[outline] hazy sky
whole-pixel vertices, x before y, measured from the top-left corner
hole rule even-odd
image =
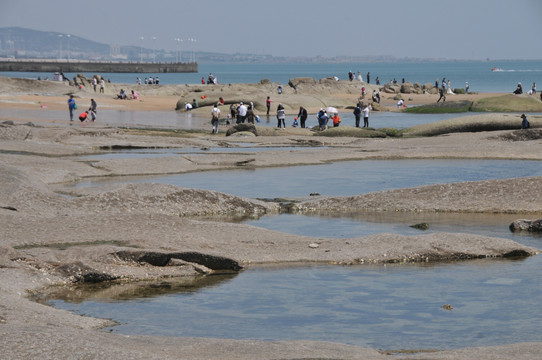
[[[182,38],[182,50],[211,51],[230,53],[240,52],[280,56],[393,55],[399,57],[424,57],[474,59],[542,59],[541,32],[542,0],[336,0],[331,1],[317,0],[129,0],[0,0],[0,27],[13,26],[77,35],[91,40],[110,44],[143,46],[150,49],[177,49],[175,38]],[[190,43],[189,38],[197,40]]]

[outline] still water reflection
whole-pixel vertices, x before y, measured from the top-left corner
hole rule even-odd
[[[181,129],[211,129],[210,122],[210,116],[190,112],[164,111],[142,111],[122,110],[100,109],[96,125],[103,126],[139,127]],[[390,128],[403,129],[414,126],[462,116],[461,114],[413,114],[394,112],[372,112],[371,116],[370,125],[375,128]],[[29,121],[41,124],[53,124],[57,126],[80,126],[79,120],[70,124],[68,111],[51,110],[46,108],[26,109],[0,108],[0,118],[12,119],[19,121]],[[350,110],[339,114],[343,125],[355,126],[355,118]],[[275,127],[277,122],[275,117],[262,115],[258,126]],[[307,127],[319,126],[314,114],[307,119]],[[293,123],[294,114],[286,117],[286,125],[290,127]],[[219,129],[225,129],[226,125],[221,125]],[[92,123],[85,126],[93,126]]]
[[[119,179],[106,178],[79,182],[74,187],[99,186],[108,184],[156,182],[175,185],[185,188],[195,188],[218,191],[244,197],[257,198],[294,197],[307,196],[311,193],[316,192],[322,195],[346,196],[397,188],[403,188],[442,183],[534,176],[542,176],[542,163],[538,161],[516,160],[484,160],[423,159],[419,160],[371,160],[338,162],[329,164],[288,167],[264,168],[248,170],[214,171],[152,177],[123,177]]]
[[[542,257],[534,257],[523,260],[478,260],[454,263],[425,265],[340,266],[316,266],[296,268],[252,269],[234,277],[230,276],[196,292],[182,291],[121,301],[92,299],[81,303],[62,300],[49,301],[52,305],[87,315],[111,318],[121,323],[111,331],[129,334],[246,339],[279,340],[309,339],[339,342],[384,349],[438,349],[501,344],[528,341],[541,341],[542,325],[542,281],[538,274],[542,264]],[[446,310],[441,307],[446,304],[452,305],[454,310]]]
[[[109,330],[129,334],[274,340],[310,339],[332,341],[385,349],[438,349],[501,344],[528,341],[542,341],[542,281],[539,274],[542,269],[542,256],[536,256],[522,260],[478,260],[453,263],[338,267],[334,266],[307,266],[295,268],[252,268],[237,275],[214,275],[210,284],[182,286],[162,284],[119,291],[96,289],[90,295],[72,291],[49,301],[52,305],[91,316],[112,318],[120,323]],[[184,187],[211,189],[248,197],[300,196],[315,191],[328,195],[350,195],[387,189],[451,182],[542,175],[541,163],[534,161],[475,160],[402,160],[344,162],[326,165],[190,174],[152,178],[154,182],[172,183]],[[430,231],[464,232],[508,238],[541,249],[541,237],[513,235],[506,227],[516,216],[503,215],[403,214],[351,214],[342,218],[322,214],[318,216],[279,215],[248,222],[253,225],[297,234],[339,238],[361,236],[377,232],[420,233],[407,225],[424,221],[430,224]],[[77,186],[103,185],[103,182],[88,182]],[[453,310],[442,309],[444,304],[452,304]],[[149,177],[136,181],[149,183]]]

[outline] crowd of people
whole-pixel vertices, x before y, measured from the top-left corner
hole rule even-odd
[[[355,127],[359,128],[363,117],[363,128],[369,128],[369,116],[373,104],[380,104],[381,98],[381,89],[373,89],[370,103],[364,103],[366,88],[362,85],[359,101],[354,108]],[[246,104],[239,102],[230,104],[229,113],[225,120],[227,126],[235,120],[235,124],[249,123],[253,124],[261,121],[260,117],[254,113],[254,103]],[[330,124],[337,128],[342,122],[338,112],[335,108],[321,108],[316,115],[319,131],[325,131]],[[437,102],[446,101],[446,95],[455,94],[452,88],[450,80],[443,77],[442,80],[436,79],[435,86],[438,90],[439,97]],[[211,110],[212,133],[217,134],[221,112],[218,106],[225,105],[225,101],[221,96]],[[97,115],[97,102],[91,98],[90,108],[79,115],[79,119],[82,123],[89,121],[95,122]],[[308,110],[301,105],[297,114],[293,119],[292,127],[307,128]],[[286,129],[286,107],[280,102],[276,109],[277,128]],[[128,96],[126,90],[121,89],[116,99],[130,99],[139,100],[139,95],[133,89]],[[68,100],[68,105],[70,121],[73,121],[74,113],[77,107],[73,94]],[[104,92],[105,81],[94,77],[92,83],[95,92],[100,84],[100,92]],[[363,77],[359,71],[355,74],[350,70],[348,77],[350,81],[358,80],[363,84]],[[270,96],[266,97],[265,103],[268,122],[273,101]],[[210,72],[206,82],[202,77],[202,84],[218,84],[217,78]],[[191,103],[185,103],[185,110],[190,111],[200,106],[194,98]],[[144,80],[144,84],[159,84],[159,77],[149,77]],[[526,130],[530,125],[523,113],[521,127]],[[518,83],[514,94],[523,94],[523,89],[521,83]],[[532,95],[537,93],[535,81],[527,94]],[[396,107],[406,107],[404,100],[399,99]],[[283,91],[282,84],[277,86],[277,95],[281,95]],[[465,82],[465,94],[469,93],[470,87],[468,82]],[[367,84],[371,81],[369,71],[366,75]],[[394,79],[389,82],[395,85],[398,80]],[[138,76],[137,85],[141,84],[141,80]],[[375,82],[380,83],[378,76]],[[406,82],[403,77],[402,83]],[[542,92],[539,97],[542,99]]]
[[[160,80],[158,76],[154,77],[149,77],[144,79],[144,84],[147,85],[158,85],[160,84]],[[142,83],[141,78],[139,77],[136,78],[136,83],[137,85],[141,85]]]

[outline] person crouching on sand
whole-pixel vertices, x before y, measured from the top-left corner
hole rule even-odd
[[[85,111],[79,115],[79,119],[82,123],[87,121],[88,117],[88,113],[89,112]]]

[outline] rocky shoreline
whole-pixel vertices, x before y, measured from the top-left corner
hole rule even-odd
[[[197,279],[217,271],[236,271],[260,264],[284,264],[315,262],[330,264],[353,264],[434,261],[538,255],[539,250],[507,240],[469,234],[441,233],[412,236],[383,234],[347,239],[329,239],[295,235],[202,218],[209,215],[232,215],[257,216],[281,211],[281,204],[237,197],[216,192],[154,184],[132,184],[89,190],[67,189],[63,184],[89,178],[234,169],[249,161],[251,167],[289,166],[349,160],[427,158],[477,158],[542,160],[542,152],[532,149],[541,146],[541,139],[509,141],[504,138],[514,131],[455,133],[437,137],[368,139],[314,137],[308,133],[229,139],[196,132],[188,136],[161,136],[151,131],[96,127],[90,128],[41,127],[16,123],[12,125],[0,124],[0,338],[3,356],[12,359],[100,358],[167,359],[296,359],[300,358],[337,359],[509,359],[534,359],[542,350],[542,343],[518,344],[413,354],[393,353],[334,343],[299,341],[247,341],[126,336],[96,330],[111,324],[109,320],[83,317],[32,301],[46,286],[105,281],[129,282],[170,278]],[[488,213],[503,212],[538,218],[542,215],[541,177],[464,183],[395,190],[350,197],[324,197],[296,199],[288,211],[434,211]],[[284,150],[232,155],[212,154],[196,157],[170,158],[81,161],[77,155],[104,153],[104,149],[125,146],[177,148],[234,146],[233,142],[245,142],[257,146],[291,146],[316,140],[327,148],[301,148],[285,156]]]

